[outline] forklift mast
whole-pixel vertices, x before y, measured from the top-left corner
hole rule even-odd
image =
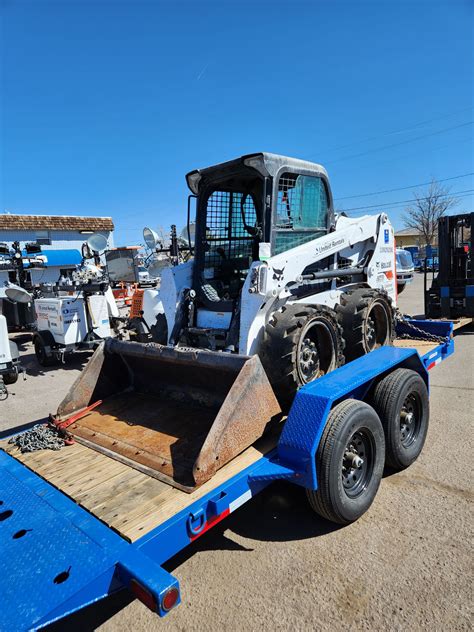
[[[438,223],[439,273],[433,280],[431,288],[425,294],[425,311],[427,316],[431,318],[449,318],[474,317],[474,283],[472,234],[474,225],[474,213],[468,213],[441,217]]]

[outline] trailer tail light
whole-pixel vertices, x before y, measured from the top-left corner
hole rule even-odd
[[[179,598],[179,592],[177,588],[173,587],[166,592],[162,598],[161,603],[162,609],[167,612],[177,605]]]
[[[157,603],[156,599],[152,593],[145,588],[134,579],[131,579],[130,586],[135,596],[145,605],[154,612],[158,612]]]

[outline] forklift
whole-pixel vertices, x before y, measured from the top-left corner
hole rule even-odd
[[[474,318],[474,274],[472,262],[473,249],[472,242],[472,235],[474,224],[474,213],[469,213],[441,217],[438,223],[438,237],[439,269],[436,277],[433,276],[431,287],[427,290],[427,270],[425,265],[425,278],[424,282],[425,298],[425,313],[428,318],[440,318],[455,319],[469,317]]]

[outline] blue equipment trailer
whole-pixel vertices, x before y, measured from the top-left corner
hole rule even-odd
[[[161,567],[164,563],[274,481],[285,479],[306,488],[311,506],[323,516],[344,524],[358,518],[370,505],[377,490],[385,463],[402,470],[419,455],[426,435],[429,411],[422,406],[429,370],[454,352],[453,323],[436,321],[410,321],[398,324],[399,346],[382,347],[304,386],[297,394],[281,432],[262,439],[217,472],[212,479],[190,494],[138,473],[129,466],[113,460],[113,469],[105,476],[104,456],[84,446],[71,446],[49,454],[46,465],[40,453],[20,454],[6,440],[0,441],[0,630],[39,629],[126,587],[152,610],[163,616],[180,603],[179,581]],[[141,514],[120,516],[113,499],[117,485],[121,486],[121,507],[133,493],[142,497]],[[348,419],[353,421],[347,444],[339,454],[334,440]],[[105,479],[99,494],[90,505],[91,488],[103,473]],[[404,334],[413,333],[413,323],[424,342],[403,339]],[[75,450],[77,475],[67,464]],[[122,488],[125,471],[129,477],[130,490]],[[153,496],[153,485],[170,490]],[[402,404],[396,402],[397,389],[402,389]],[[389,419],[396,408],[396,418]],[[374,426],[372,435],[366,429]]]

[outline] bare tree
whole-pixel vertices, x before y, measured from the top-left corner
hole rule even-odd
[[[433,179],[426,191],[418,191],[413,194],[414,199],[413,204],[405,209],[403,220],[406,227],[418,231],[423,238],[425,245],[432,245],[435,236],[437,232],[438,220],[451,208],[458,204],[458,199],[449,195],[450,189],[442,186],[435,180]]]

